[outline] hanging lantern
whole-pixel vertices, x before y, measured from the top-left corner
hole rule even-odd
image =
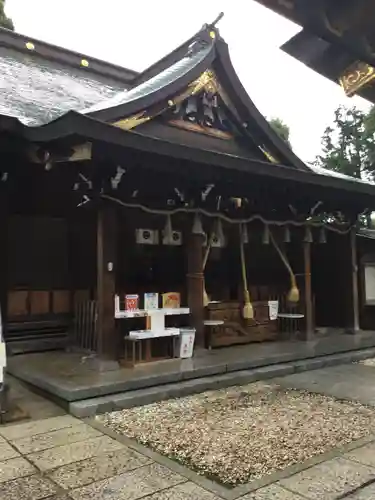
[[[225,245],[225,236],[224,234],[222,222],[220,218],[217,219],[216,228],[214,233],[214,237],[213,246],[216,247],[224,247]]]
[[[263,245],[264,244],[267,245],[270,243],[270,233],[268,224],[265,224],[264,229],[262,240]]]
[[[194,220],[192,230],[192,234],[205,236],[205,233],[203,229],[201,220],[198,213],[196,213],[194,217]]]
[[[247,225],[246,224],[242,224],[242,237],[244,245],[249,243],[249,238]]]
[[[313,236],[311,230],[312,229],[308,226],[306,226],[305,233],[304,242],[308,243],[312,243],[313,241]]]
[[[234,197],[232,198],[231,199],[233,203],[237,209],[241,208],[242,204],[242,198]]]
[[[167,215],[166,223],[163,232],[163,244],[168,245],[172,244],[173,242],[173,230],[172,226],[171,217],[170,215]]]
[[[319,235],[319,243],[322,244],[323,244],[327,243],[327,239],[326,230],[324,227],[321,227]]]
[[[188,99],[187,104],[185,110],[185,115],[187,119],[191,122],[197,122],[198,118],[198,110],[197,99],[193,96]]]
[[[290,243],[291,241],[291,235],[290,228],[287,226],[286,225],[284,232],[284,242],[286,243]]]

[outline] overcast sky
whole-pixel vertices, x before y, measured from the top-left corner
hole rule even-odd
[[[212,22],[221,10],[225,15],[218,26],[229,47],[233,64],[250,96],[263,114],[268,117],[279,117],[288,124],[291,130],[291,142],[296,153],[305,161],[313,160],[320,149],[320,138],[326,126],[332,122],[333,113],[339,104],[367,106],[366,102],[357,98],[346,99],[340,87],[318,75],[281,51],[279,46],[299,31],[299,27],[250,0],[217,0],[213,2],[180,2],[169,0],[96,0],[65,0],[61,2],[50,0],[6,0],[7,15],[12,16],[17,32],[140,71],[165,55],[196,32],[205,23]]]

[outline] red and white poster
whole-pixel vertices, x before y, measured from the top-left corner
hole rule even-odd
[[[139,308],[139,296],[137,295],[125,295],[125,309],[128,311],[137,311]]]

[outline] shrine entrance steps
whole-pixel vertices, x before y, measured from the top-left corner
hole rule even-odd
[[[139,365],[133,368],[122,368],[110,371],[95,371],[85,359],[77,353],[59,351],[17,355],[8,358],[8,373],[25,382],[45,396],[56,402],[69,412],[78,417],[90,417],[96,414],[201,392],[207,390],[216,389],[253,382],[334,365],[355,362],[363,359],[375,357],[375,332],[360,332],[354,335],[339,334],[307,341],[288,341],[246,345],[209,351],[201,351],[192,358],[184,360],[176,359]]]

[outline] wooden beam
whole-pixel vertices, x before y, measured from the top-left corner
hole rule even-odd
[[[305,286],[305,305],[306,327],[306,341],[312,338],[314,331],[313,305],[312,294],[311,269],[311,243],[308,242],[304,242],[304,264]]]
[[[97,228],[97,292],[98,314],[97,322],[98,354],[98,358],[102,363],[103,369],[117,368],[117,363],[112,363],[117,361],[119,350],[119,341],[117,334],[114,315],[115,278],[117,235],[116,212],[111,208],[101,206],[98,211]]]
[[[358,333],[360,329],[359,320],[359,304],[358,281],[358,272],[357,249],[357,243],[356,228],[352,228],[350,235],[350,242],[351,264],[351,274],[352,296],[352,325],[353,333]]]
[[[190,309],[191,326],[196,329],[195,347],[205,347],[204,331],[204,327],[203,323],[204,319],[203,292],[204,283],[203,268],[203,250],[202,246],[203,240],[203,235],[195,234],[190,234],[188,238],[187,253],[188,266],[187,283],[187,289],[188,305]]]

